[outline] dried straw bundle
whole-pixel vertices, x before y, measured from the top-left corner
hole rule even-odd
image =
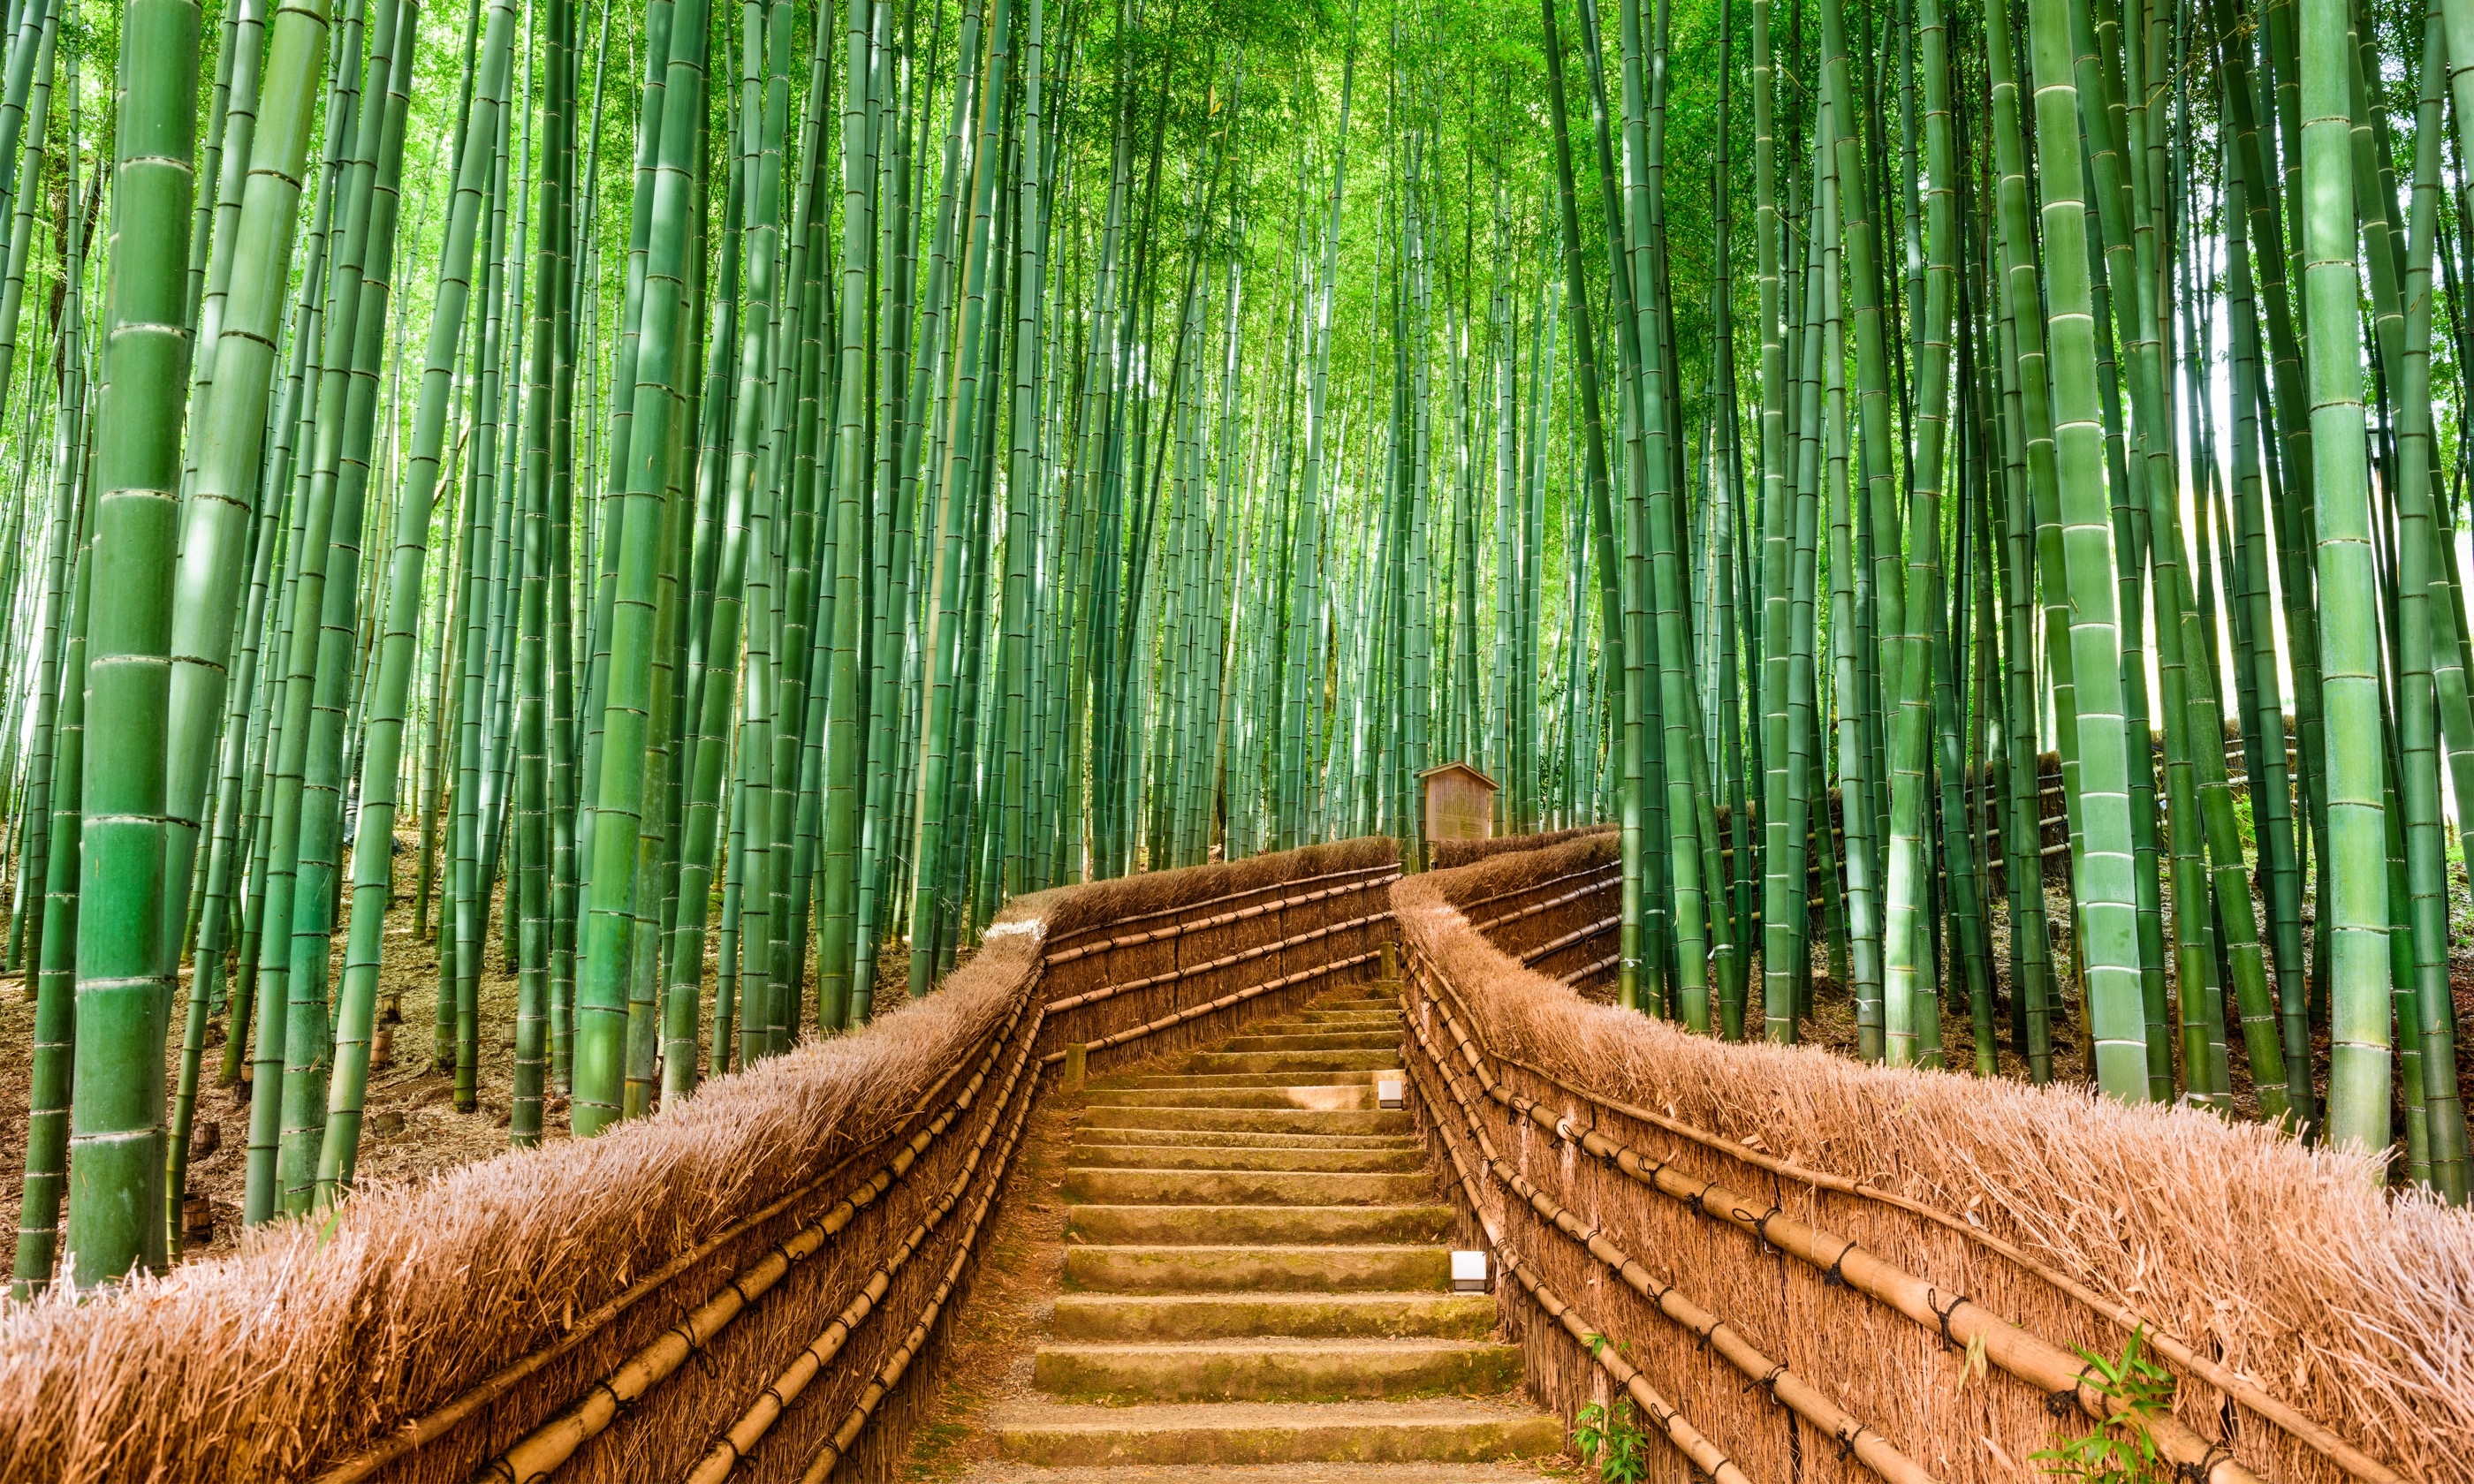
[[[1043,1035],[1043,1050],[1128,1032],[1182,1009],[1367,954],[1392,936],[1384,882],[1397,870],[1398,846],[1387,837],[1368,837],[1226,863],[1140,875],[1026,898],[1022,910],[1045,914],[1047,947],[1060,959],[1046,969],[1042,996],[1053,1005],[1107,987],[1148,980],[1147,986],[1053,1013]],[[1370,962],[1317,974],[1092,1056],[1093,1074],[1225,1040],[1242,1020],[1288,1013],[1329,989],[1372,978]]]
[[[471,1421],[370,1476],[427,1484],[463,1480],[843,1193],[955,1097],[957,1073],[1018,1008],[1296,937],[1298,946],[1096,1001],[1038,1033],[1041,1047],[1123,1032],[1241,987],[1370,949],[1389,925],[1384,890],[1397,849],[1379,838],[1042,894],[1008,907],[975,956],[927,999],[892,1010],[859,1034],[799,1046],[608,1137],[506,1156],[412,1185],[364,1188],[327,1223],[283,1222],[253,1233],[237,1257],[186,1266],[80,1305],[64,1290],[0,1314],[0,1481],[303,1479],[360,1456],[518,1359],[540,1352],[650,1274],[712,1243],[672,1281],[488,1403]],[[648,1399],[577,1451],[562,1478],[616,1480],[680,1475],[783,1365],[837,1314],[958,1174],[980,1136],[1021,1102],[991,1088],[906,1174]],[[865,1324],[752,1457],[755,1478],[793,1478],[909,1339],[958,1254],[965,1222],[948,1221],[901,1269]],[[837,1476],[873,1480],[896,1472],[927,1388],[895,1387],[850,1447]],[[1129,1043],[1126,1058],[1153,1056],[1322,991],[1314,979]],[[1135,947],[1085,952],[1049,971],[1044,955],[1130,919],[1162,936]],[[932,1373],[943,1330],[930,1325],[907,1374]],[[974,1207],[1003,1177],[994,1157],[970,1174]],[[812,1184],[815,1192],[751,1225],[749,1217]],[[967,1297],[968,1263],[940,1306],[948,1314]],[[1004,1048],[1007,1065],[1036,1017],[1023,1015]],[[1388,920],[1331,931],[1370,913]]]
[[[303,1475],[444,1401],[473,1380],[559,1335],[567,1323],[789,1188],[900,1128],[961,1046],[982,1039],[1028,982],[1032,955],[998,943],[951,979],[946,993],[884,1017],[861,1035],[807,1045],[723,1081],[616,1137],[517,1153],[405,1186],[364,1190],[327,1223],[284,1222],[255,1233],[238,1257],[182,1268],[82,1306],[63,1291],[0,1315],[0,1479],[258,1478]],[[557,1370],[587,1376],[637,1340],[643,1325],[620,1324]],[[473,1435],[537,1420],[524,1398],[569,1390],[547,1372]],[[761,1230],[713,1256],[722,1271],[773,1238]]]
[[[1726,1044],[1584,999],[1526,969],[1470,926],[1456,907],[1580,868],[1608,847],[1587,839],[1397,883],[1394,905],[1410,946],[1459,991],[1498,1075],[1515,1089],[1696,1174],[1765,1199],[2059,1343],[2118,1353],[2124,1335],[2116,1324],[1970,1238],[1880,1201],[1816,1188],[1559,1089],[1637,1106],[1794,1164],[1962,1214],[1965,1221],[2162,1328],[2408,1476],[2435,1481],[2474,1481],[2474,1219],[2417,1196],[2387,1197],[2369,1157],[2305,1148],[2268,1129],[2181,1109],[2118,1107],[2085,1091],[1864,1066],[1816,1049]],[[2016,1479],[2031,1472],[2025,1456],[2080,1422],[2055,1423],[2034,1391],[1999,1374],[1959,1385],[1966,1361],[1936,1335],[1586,1159],[1573,1145],[1523,1126],[1499,1140],[1520,1170],[1704,1302],[1947,1479]],[[1748,1458],[1771,1455],[1784,1442],[1768,1408],[1620,1286],[1590,1274],[1555,1233],[1524,1228],[1516,1209],[1506,1220],[1564,1293],[1613,1334],[1635,1340],[1632,1357],[1677,1404]],[[2260,1416],[2185,1376],[2176,1413],[2268,1479],[2336,1480],[2341,1471]],[[1568,1409],[1595,1397],[1586,1359],[1532,1360],[1533,1380]],[[1842,1468],[1806,1439],[1797,1448],[1807,1477],[1838,1477]]]
[[[1436,841],[1429,843],[1430,869],[1438,871],[1458,868],[1509,853],[1527,852],[1572,840],[1604,835],[1612,838],[1617,826],[1605,824],[1581,826],[1540,834],[1495,837],[1491,839]]]

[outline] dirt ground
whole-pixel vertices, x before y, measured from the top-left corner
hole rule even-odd
[[[1055,1088],[1031,1113],[1003,1196],[980,1244],[968,1302],[956,1307],[943,1362],[934,1369],[938,1393],[914,1435],[909,1478],[945,1481],[985,1456],[985,1440],[977,1430],[977,1421],[992,1403],[1030,1391],[1034,1340],[1046,1328],[1063,1264],[1066,1204],[1059,1191],[1073,1129],[1079,1121],[1084,1100],[1080,1094]]]
[[[434,938],[414,939],[411,857],[406,857],[399,901],[388,915],[379,990],[382,1019],[391,1004],[401,1020],[389,1022],[391,1060],[370,1073],[357,1181],[364,1184],[414,1179],[505,1150],[515,1061],[511,1035],[517,985],[493,940],[482,955],[477,1111],[465,1114],[452,1108],[452,1074],[432,1069],[431,1054],[438,984]],[[229,1254],[237,1247],[245,1174],[251,1082],[218,1086],[226,1039],[225,1017],[209,1023],[201,1067],[187,1190],[207,1199],[215,1221],[211,1240],[185,1244],[183,1259]],[[31,976],[0,975],[0,1210],[17,1211],[22,1193],[34,1011]],[[166,1088],[177,1088],[189,977],[185,968],[166,1058]],[[562,1096],[545,1105],[544,1139],[567,1137],[567,1104]],[[342,974],[341,935],[330,960],[330,984]]]
[[[387,915],[379,991],[382,1019],[391,1035],[391,1060],[370,1073],[357,1183],[410,1182],[507,1149],[515,1054],[512,1035],[518,982],[500,948],[502,894],[493,904],[492,928],[483,951],[476,1111],[466,1114],[454,1109],[451,1070],[436,1069],[432,1058],[437,995],[436,918],[444,899],[433,899],[430,934],[416,938],[413,906],[417,866],[417,837],[399,836],[398,898]],[[245,1178],[251,1082],[218,1086],[225,1046],[225,1016],[209,1020],[202,1062],[187,1191],[208,1200],[214,1221],[210,1239],[185,1243],[182,1259],[227,1255],[237,1248]],[[0,1219],[13,1219],[22,1200],[35,1008],[32,976],[0,974]],[[190,971],[185,967],[166,1058],[166,1089],[177,1088]],[[894,1004],[906,992],[907,964],[897,953],[880,956],[877,1000]],[[543,1138],[551,1142],[569,1137],[568,1100],[554,1089],[544,1108]],[[343,943],[339,932],[329,962],[330,985],[341,980]],[[700,1065],[708,1056],[709,1024],[699,1045]],[[709,936],[709,964],[718,950]]]

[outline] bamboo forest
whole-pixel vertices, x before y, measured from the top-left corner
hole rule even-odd
[[[2386,1200],[2462,1204],[2473,1182],[2457,1027],[2474,997],[2474,633],[2466,589],[2474,309],[2474,0],[5,0],[0,36],[0,811],[10,1138],[18,1298],[174,1268],[212,1154],[230,1230],[333,1219],[374,1177],[383,1080],[471,1159],[621,1132],[815,1041],[848,1040],[1003,944],[1011,905],[1052,889],[1388,835],[1409,881],[1439,863],[1438,778],[1476,774],[1480,835],[1613,830],[1604,969],[1584,994],[1713,1041],[1802,1042],[1974,1089],[2060,1083],[2357,1154]]]

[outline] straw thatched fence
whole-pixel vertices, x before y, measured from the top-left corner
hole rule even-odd
[[[967,1292],[975,1245],[1045,1069],[1076,1048],[1093,1069],[1228,1034],[1235,1023],[1372,975],[1397,851],[1379,838],[1051,892],[1013,903],[939,992],[846,1037],[808,1042],[609,1137],[506,1156],[413,1185],[362,1191],[327,1221],[280,1223],[253,1233],[236,1257],[187,1265],[80,1305],[61,1292],[0,1314],[0,1481],[358,1480],[571,1479],[891,1477],[906,1450],[941,1326]]]
[[[1588,1000],[1519,959],[1590,923],[1614,841],[1601,834],[1402,880],[1394,887],[1419,1114],[1445,1154],[1467,1242],[1496,1250],[1497,1292],[1540,1395],[1567,1414],[1628,1391],[1647,1429],[1684,1449],[1651,1448],[1665,1475],[1775,1480],[2034,1478],[2033,1451],[2093,1428],[2076,1347],[2117,1357],[2134,1325],[2147,1325],[2179,1383],[2172,1408],[2151,1429],[2176,1479],[2474,1481],[2474,1216],[2380,1189],[2365,1157],[2306,1148],[2267,1129],[2187,1110],[2121,1108],[2079,1090],[1860,1065],[1818,1049],[1727,1044]]]

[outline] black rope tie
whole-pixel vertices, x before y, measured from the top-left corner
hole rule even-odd
[[[2076,1406],[2080,1388],[2085,1382],[2090,1366],[2083,1365],[2068,1386],[2050,1393],[2045,1400],[2049,1414],[2058,1419],[2068,1417]]]
[[[1704,1202],[1712,1185],[1706,1184],[1696,1191],[1686,1203],[1695,1213],[1707,1219],[1710,1214]]]
[[[1858,1422],[1851,1430],[1836,1434],[1837,1448],[1837,1459],[1841,1462],[1846,1461],[1852,1454],[1862,1434],[1868,1430],[1868,1425]]]
[[[1789,1370],[1784,1362],[1780,1362],[1773,1365],[1768,1373],[1746,1383],[1744,1390],[1748,1392],[1756,1388],[1765,1389],[1773,1405],[1784,1405],[1778,1390],[1780,1379]]]
[[[1935,1290],[1928,1288],[1927,1305],[1935,1313],[1938,1320],[1941,1335],[1946,1345],[1956,1346],[1960,1343],[1951,1332],[1951,1319],[1956,1308],[1969,1301],[1964,1294],[1953,1295],[1946,1307],[1935,1307],[1932,1301]]]
[[[1780,1250],[1772,1240],[1767,1236],[1766,1226],[1769,1221],[1783,1213],[1782,1206],[1774,1205],[1752,1224],[1763,1252],[1775,1252]]]
[[[2199,1460],[2178,1465],[2175,1470],[2175,1479],[2191,1484],[2206,1484],[2217,1463],[2232,1460],[2233,1455],[2229,1447],[2221,1442],[2212,1442]]]
[[[1843,1288],[1848,1287],[1848,1281],[1843,1272],[1843,1262],[1848,1256],[1856,1250],[1857,1244],[1850,1240],[1824,1273],[1822,1279],[1825,1287]]]

